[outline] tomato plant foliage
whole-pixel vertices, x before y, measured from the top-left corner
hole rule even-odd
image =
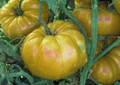
[[[57,3],[62,2],[65,6],[67,1],[68,0],[38,0],[41,2],[46,2],[51,10],[55,13],[57,8]]]

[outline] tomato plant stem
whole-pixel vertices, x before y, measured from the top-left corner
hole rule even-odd
[[[15,77],[23,76],[23,77],[27,78],[30,83],[30,85],[34,84],[33,83],[33,78],[28,74],[22,71],[22,70],[19,66],[15,65],[12,66],[17,66],[19,68],[20,72],[13,73],[9,73],[5,64],[1,62],[0,61],[0,65],[1,71],[3,71],[2,75],[4,76],[1,76],[0,81],[0,85],[1,85],[1,84],[6,77],[9,84],[10,83],[9,79]]]
[[[33,81],[33,78],[26,73],[24,72],[17,72],[15,73],[11,73],[7,76],[10,78],[16,77],[23,76],[29,80],[30,84],[31,85],[32,85]],[[2,81],[7,77],[1,77],[0,82],[1,85]]]
[[[120,39],[117,40],[111,45],[103,51],[100,55],[95,58],[95,60],[93,60],[93,64],[92,65],[102,57],[114,47],[120,43]]]
[[[111,4],[108,5],[108,7],[109,7],[115,4],[118,0],[113,0]]]
[[[40,4],[39,8],[39,12],[38,19],[42,24],[45,28],[46,29],[46,33],[47,35],[51,35],[51,34],[50,30],[46,24],[42,19],[41,17],[42,13],[42,9],[43,1],[41,1],[39,0]]]
[[[24,72],[18,72],[16,73],[11,73],[9,74],[9,78],[17,77],[22,76],[23,76],[29,80],[30,84],[31,85],[32,85],[33,81],[33,78],[30,76],[28,76],[30,75]]]
[[[91,47],[90,56],[88,57],[88,61],[85,66],[83,70],[83,72],[80,78],[80,85],[85,85],[85,84],[87,77],[87,73],[88,75],[89,70],[91,67],[93,62],[93,58],[95,54],[96,50],[97,42],[97,28],[98,24],[97,26],[98,22],[98,4],[97,0],[92,0],[92,43]]]
[[[23,13],[21,7],[22,1],[24,0],[20,0],[17,11],[18,15],[22,15]]]
[[[74,17],[70,14],[68,10],[67,10],[62,2],[58,2],[60,3],[58,4],[60,7],[69,18],[76,24],[84,36],[86,41],[87,49],[87,51],[88,55],[90,50],[89,49],[90,47],[89,40],[83,27],[81,23]]]

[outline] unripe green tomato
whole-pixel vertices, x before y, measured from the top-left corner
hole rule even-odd
[[[44,78],[49,79],[55,80],[65,78],[71,75],[76,72],[79,68],[83,67],[86,62],[87,62],[87,58],[86,49],[85,40],[83,36],[78,30],[77,26],[72,23],[58,20],[52,23],[49,23],[48,26],[49,27],[52,34],[53,35],[46,35],[45,28],[42,26],[39,28],[35,30],[26,37],[23,43],[22,47],[22,51],[21,55],[24,62],[27,67],[35,76]]]

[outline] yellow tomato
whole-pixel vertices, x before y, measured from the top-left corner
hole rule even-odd
[[[35,76],[53,80],[65,78],[74,73],[81,67],[85,64],[87,60],[86,49],[85,40],[83,36],[78,30],[77,26],[72,23],[58,20],[58,21],[51,23],[48,24],[48,28],[49,27],[52,34],[53,35],[46,35],[45,29],[42,25],[39,29],[34,30],[33,32],[28,35],[24,41],[22,48],[22,58],[24,62],[27,67]]]
[[[75,8],[79,7],[80,6],[87,7],[91,6],[91,0],[75,0]]]
[[[38,23],[34,26],[31,26],[37,21],[38,17],[39,7],[39,1],[37,0],[23,0],[21,7],[21,11],[18,11],[18,7],[19,3],[20,0],[10,0],[7,4],[2,7],[0,11],[0,22],[2,27],[5,34],[8,38],[12,39],[16,37],[19,37],[27,35],[29,33],[35,29],[35,28],[40,26],[42,24]],[[42,8],[42,17],[45,22],[47,22],[48,18],[48,9],[47,4],[44,3],[43,7]]]
[[[103,4],[99,6],[101,9],[99,9],[98,14],[98,36],[114,35],[119,35],[120,33],[120,15],[117,13],[115,13],[108,11],[105,5],[106,4]],[[78,8],[80,9],[75,9],[72,14],[80,21],[84,28],[89,38],[90,36],[91,38],[91,9],[90,9]]]
[[[120,73],[120,45],[116,47],[111,50],[108,54],[104,56],[99,60],[92,66],[93,71],[92,75],[94,79],[100,83],[104,84],[105,85],[112,85],[112,83],[116,82],[114,81],[120,80],[120,75],[119,77]]]

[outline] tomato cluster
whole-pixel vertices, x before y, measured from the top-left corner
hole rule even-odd
[[[0,9],[0,23],[2,27],[3,31],[8,38],[13,39],[13,38],[26,36],[26,37],[22,45],[21,54],[23,61],[32,74],[36,75],[35,76],[53,80],[62,79],[67,77],[73,74],[79,69],[83,67],[86,63],[88,58],[87,59],[88,56],[86,52],[86,46],[85,39],[81,32],[80,32],[78,28],[72,21],[68,22],[69,21],[66,22],[62,20],[57,20],[53,22],[48,23],[48,17],[49,13],[48,6],[46,3],[43,4],[42,9],[42,14],[40,18],[47,23],[47,28],[43,26],[40,22],[36,23],[38,20],[39,16],[39,11],[40,4],[39,0],[23,0],[21,4],[20,1],[22,0],[10,0],[9,2]],[[116,46],[116,47],[111,50],[111,51],[92,66],[93,71],[92,75],[95,80],[103,84],[111,84],[120,79],[119,75],[120,73],[120,46]],[[110,40],[106,40],[108,46],[113,42],[116,40],[116,35],[117,37],[120,33],[120,0],[116,0],[118,1],[114,4],[114,8],[118,11],[117,12],[113,12],[109,10],[108,9],[108,4],[105,3],[99,4],[98,17],[98,36],[115,36],[115,38]],[[91,39],[92,32],[91,31],[91,19],[92,13],[91,4],[91,0],[75,0],[75,8],[71,14],[75,17],[77,18],[84,28],[89,39]],[[99,41],[95,56],[96,57],[105,47],[104,48],[105,41]],[[48,36],[46,29],[49,29],[50,34]]]
[[[85,40],[82,34],[78,29],[76,25],[75,25],[71,22],[66,22],[59,20],[52,23],[49,23],[48,26],[50,29],[50,35],[47,35],[47,34],[43,25],[42,27],[40,22],[36,23],[37,20],[40,20],[37,18],[40,18],[47,23],[48,19],[48,7],[46,3],[43,3],[41,17],[38,16],[40,11],[39,9],[40,5],[40,4],[39,0],[14,0],[10,0],[9,2],[0,9],[0,22],[3,30],[6,36],[11,39],[18,37],[22,37],[27,35],[22,46],[21,54],[24,62],[28,69],[35,75],[39,77],[50,79],[59,79],[64,78],[76,72],[79,68],[83,67],[86,62],[87,62],[87,58],[86,49]],[[73,36],[70,35],[73,34]]]
[[[120,73],[120,46],[117,46],[114,48],[108,53],[99,60],[93,65],[91,69],[93,70],[92,75],[94,79],[98,82],[106,85],[110,85],[116,81],[120,79],[119,75]],[[99,4],[98,19],[98,36],[115,36],[120,34],[120,0],[116,0],[118,1],[114,4],[114,6],[117,11],[118,12],[112,12],[108,10],[108,4],[104,3],[105,4]],[[72,13],[73,17],[74,16],[80,21],[84,28],[86,32],[88,37],[91,38],[91,19],[92,11],[90,3],[91,5],[91,0],[84,1],[80,0],[75,0],[75,9]],[[104,51],[104,45],[106,42],[108,46],[113,42],[117,39],[116,38],[112,38],[112,39],[104,41],[98,41],[98,44],[96,52],[95,57],[102,52],[103,49]],[[115,0],[112,0],[113,1]],[[82,7],[84,8],[81,8]]]

